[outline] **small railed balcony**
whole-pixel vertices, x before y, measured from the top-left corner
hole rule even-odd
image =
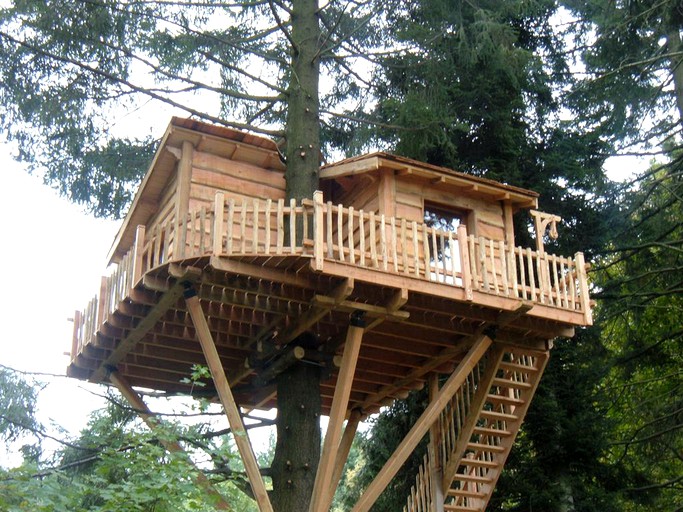
[[[452,294],[452,298],[492,308],[506,300],[524,301],[536,307],[536,316],[568,325],[588,325],[592,323],[585,263],[582,252],[570,257],[553,255],[467,234],[465,226],[461,225],[454,231],[444,231],[419,223],[323,202],[321,193],[300,203],[268,200],[241,202],[225,199],[223,193],[217,193],[214,206],[189,213],[186,218],[171,220],[145,233],[145,227],[138,227],[136,242],[109,277],[103,278],[100,292],[75,319],[72,358],[80,353],[103,323],[129,295],[148,272],[171,263],[191,264],[204,258],[228,258],[282,269],[284,261],[294,259],[321,273],[331,271],[341,276],[355,272],[374,272],[376,282],[399,283],[421,293]]]

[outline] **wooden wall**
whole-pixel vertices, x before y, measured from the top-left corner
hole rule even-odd
[[[203,206],[209,207],[213,205],[215,195],[217,191],[224,191],[226,200],[231,198],[238,202],[243,200],[264,199],[271,199],[275,201],[285,197],[285,184],[284,173],[280,171],[265,169],[252,164],[232,160],[201,151],[194,151],[192,167],[189,207],[190,211],[197,210]]]

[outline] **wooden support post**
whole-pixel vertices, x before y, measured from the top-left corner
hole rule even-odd
[[[435,421],[430,429],[430,437],[428,449],[430,465],[426,468],[430,475],[430,480],[432,484],[430,487],[432,508],[429,512],[444,512],[444,497],[442,481],[442,462],[440,459],[440,446],[442,434],[438,421]],[[435,400],[439,390],[438,375],[435,371],[429,375],[429,399],[430,403]]]
[[[158,427],[158,422],[156,417],[124,377],[120,375],[116,370],[109,374],[109,379],[134,409],[149,428],[154,432]],[[193,477],[194,481],[200,486],[212,497],[213,505],[217,510],[233,510],[225,499],[215,488],[209,479],[205,476],[203,472],[197,468],[197,472]],[[187,453],[177,441],[170,441],[163,435],[159,437],[159,441],[168,452],[184,455],[188,463],[194,466],[194,464]]]
[[[329,421],[314,485],[313,494],[309,511],[314,512],[323,512],[329,510],[330,505],[335,489],[331,488],[332,479],[336,457],[339,447],[343,423],[345,418],[355,370],[364,330],[364,322],[361,316],[354,313],[348,328],[340,369],[338,375],[329,417]]]
[[[343,469],[347,461],[356,431],[361,419],[362,413],[356,409],[351,412],[344,431],[336,456],[335,466],[330,484],[330,498],[334,497],[333,489],[336,490],[338,486],[342,476]]]
[[[186,294],[186,304],[194,326],[221,402],[223,406],[246,471],[256,501],[261,512],[269,512],[273,511],[254,453],[236,403],[228,382],[227,378],[202,308],[196,294]]]
[[[313,196],[314,204],[314,216],[313,220],[314,230],[314,252],[315,264],[314,269],[317,271],[323,271],[324,253],[324,212],[323,195],[322,191],[315,191]]]
[[[431,402],[372,482],[363,493],[351,512],[367,512],[392,479],[439,416],[457,390],[463,383],[472,369],[486,352],[493,342],[488,336],[482,335],[475,343]]]

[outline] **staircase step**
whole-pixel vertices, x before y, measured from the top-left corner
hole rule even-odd
[[[518,406],[524,404],[525,402],[524,400],[511,397],[502,395],[487,394],[487,400],[496,403],[505,403]]]
[[[518,416],[511,414],[494,411],[488,410],[481,410],[480,413],[480,417],[495,420],[499,420],[511,422],[514,422],[519,420]]]
[[[486,493],[480,491],[461,489],[449,489],[447,492],[447,496],[454,497],[474,498],[479,499],[486,497]]]
[[[453,505],[445,504],[444,507],[444,511],[455,512],[480,512],[482,509],[479,507],[467,507],[460,505]]]
[[[476,475],[464,474],[457,473],[454,479],[456,481],[458,480],[462,482],[472,482],[477,483],[488,484],[492,482],[492,479],[489,477],[484,477]]]
[[[533,387],[530,383],[518,381],[502,378],[494,378],[492,384],[495,386],[506,387],[510,388],[523,389],[530,389]]]
[[[460,463],[461,465],[466,466],[471,466],[484,467],[494,469],[499,467],[499,463],[495,461],[491,461],[478,459],[474,458],[463,458]]]
[[[506,449],[505,447],[501,446],[492,445],[479,443],[473,443],[471,442],[467,444],[467,449],[470,449],[478,451],[487,451],[491,452],[500,453],[504,452]]]
[[[502,362],[498,365],[500,369],[509,371],[526,372],[537,372],[538,370],[537,368],[523,365],[518,363],[510,362]]]
[[[486,427],[474,427],[474,434],[487,435],[502,437],[507,437],[512,435],[512,433],[506,430],[490,428]]]
[[[444,511],[455,512],[480,512],[482,509],[479,507],[467,507],[460,505],[451,505],[445,504],[444,507]]]

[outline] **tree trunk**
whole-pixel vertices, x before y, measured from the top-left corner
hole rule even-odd
[[[273,507],[276,512],[306,512],[309,506],[315,481],[315,476],[320,456],[321,437],[319,421],[321,408],[319,386],[321,373],[319,367],[300,362],[277,377],[277,405],[278,409],[277,426],[277,439],[272,468],[273,490]]]
[[[291,18],[291,37],[293,41],[291,61],[291,76],[288,91],[288,107],[286,131],[286,194],[288,199],[311,198],[318,185],[318,175],[320,159],[319,90],[319,44],[321,33],[317,12],[318,8],[317,0],[293,0]]]
[[[320,456],[321,437],[319,420],[321,412],[320,393],[319,389],[321,374],[319,367],[299,362],[277,377],[277,440],[272,468],[273,490],[272,502],[275,512],[305,512],[309,508]],[[317,0],[292,0],[290,21],[292,45],[290,80],[288,91],[288,109],[286,127],[286,199],[312,198],[318,186],[318,175],[320,160],[319,90],[319,44],[321,40]],[[306,342],[314,342],[316,338],[310,337]],[[297,233],[297,239],[301,238],[302,233]]]

